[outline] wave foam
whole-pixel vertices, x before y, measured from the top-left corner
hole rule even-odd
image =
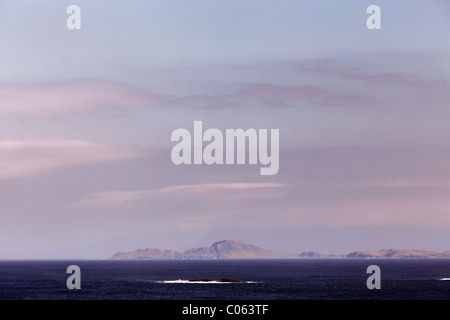
[[[209,281],[196,281],[177,279],[179,280],[169,280],[157,281],[157,283],[164,283],[181,284],[185,283],[192,284],[224,284],[243,283],[259,283],[257,282],[252,281],[234,282],[214,281],[215,280]]]

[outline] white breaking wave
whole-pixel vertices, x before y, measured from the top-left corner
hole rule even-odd
[[[446,281],[450,281],[450,278],[442,278],[439,280]]]
[[[239,282],[235,282],[215,281],[194,281],[178,279],[179,280],[169,280],[157,281],[157,283],[170,283],[174,284],[174,283],[178,284],[182,284],[186,283],[191,284],[226,284],[245,283],[259,283],[257,282],[251,281]]]

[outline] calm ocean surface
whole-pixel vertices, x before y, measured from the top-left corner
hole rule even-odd
[[[200,299],[210,300],[214,299],[227,300],[231,299],[246,300],[287,300],[356,299],[360,300],[373,299],[391,299],[450,300],[450,260],[316,260],[172,260],[122,261],[0,261],[0,299],[28,299],[37,300],[72,299],[169,300]],[[373,263],[381,268],[381,290],[368,290],[366,286],[367,277],[366,268]],[[70,275],[66,273],[67,266],[77,264],[81,269],[81,290],[67,290],[66,281]],[[251,283],[167,283],[166,281],[195,279],[197,278],[219,279],[228,278],[253,282]]]

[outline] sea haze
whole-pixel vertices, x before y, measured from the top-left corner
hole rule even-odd
[[[0,299],[25,300],[85,299],[128,300],[225,300],[231,299],[244,300],[252,299],[259,300],[357,300],[378,299],[403,300],[407,299],[434,300],[450,300],[450,261],[443,259],[398,259],[392,260],[376,259],[278,259],[186,260],[147,260],[115,261],[111,260],[93,261],[0,261]],[[378,265],[381,270],[381,290],[368,290],[365,282],[369,276],[366,272],[368,265]],[[69,290],[66,286],[66,280],[70,275],[66,273],[67,266],[77,264],[81,270],[81,290]],[[228,278],[250,282],[246,283],[191,283],[185,280],[200,279],[218,280]]]

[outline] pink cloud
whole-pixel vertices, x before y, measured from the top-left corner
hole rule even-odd
[[[293,107],[301,105],[332,106],[352,106],[359,105],[363,103],[372,103],[376,101],[370,96],[361,93],[347,92],[336,92],[324,86],[289,86],[273,84],[261,83],[246,86],[239,90],[233,93],[221,95],[193,95],[172,99],[170,104],[180,106],[207,107],[230,107],[243,106],[255,104],[266,107]]]
[[[443,180],[434,179],[436,180],[426,179],[385,179],[387,180],[376,181],[368,184],[365,186],[372,186],[386,188],[412,188],[416,187],[427,188],[445,188],[450,187],[450,180],[446,180],[442,179]]]
[[[375,75],[363,74],[355,75],[357,79],[359,79],[370,85],[377,85],[394,86],[411,89],[427,89],[429,88],[446,86],[446,81],[442,80],[427,80],[413,75],[398,73],[380,73]]]
[[[107,161],[111,161],[132,158],[140,155],[137,151],[126,148],[121,148],[105,146],[85,141],[65,140],[53,140],[51,141],[6,141],[0,142],[0,179],[9,179],[42,173],[53,169],[67,166],[100,163]]]
[[[220,202],[234,200],[247,200],[251,199],[273,197],[277,195],[276,189],[284,188],[288,185],[276,183],[213,183],[209,184],[181,185],[157,189],[128,191],[126,190],[101,192],[88,195],[74,205],[77,207],[90,206],[108,206],[129,205],[133,203],[159,201],[167,204],[179,201],[196,201],[209,202],[213,201]]]
[[[0,85],[0,115],[12,115],[42,117],[46,117],[57,116],[69,113],[116,108],[153,106],[162,104],[162,96],[148,93],[138,88],[112,81],[98,80],[80,80],[76,81],[42,84],[26,85]]]
[[[335,78],[343,80],[349,80],[353,82],[357,82],[368,85],[385,86],[392,86],[404,89],[429,89],[438,87],[442,88],[446,88],[448,84],[447,80],[439,79],[427,79],[419,75],[407,73],[408,72],[370,72],[362,66],[354,65],[347,65],[345,66],[336,64],[324,63],[320,63],[312,66],[300,66],[299,68],[303,71],[323,76],[327,78]]]

